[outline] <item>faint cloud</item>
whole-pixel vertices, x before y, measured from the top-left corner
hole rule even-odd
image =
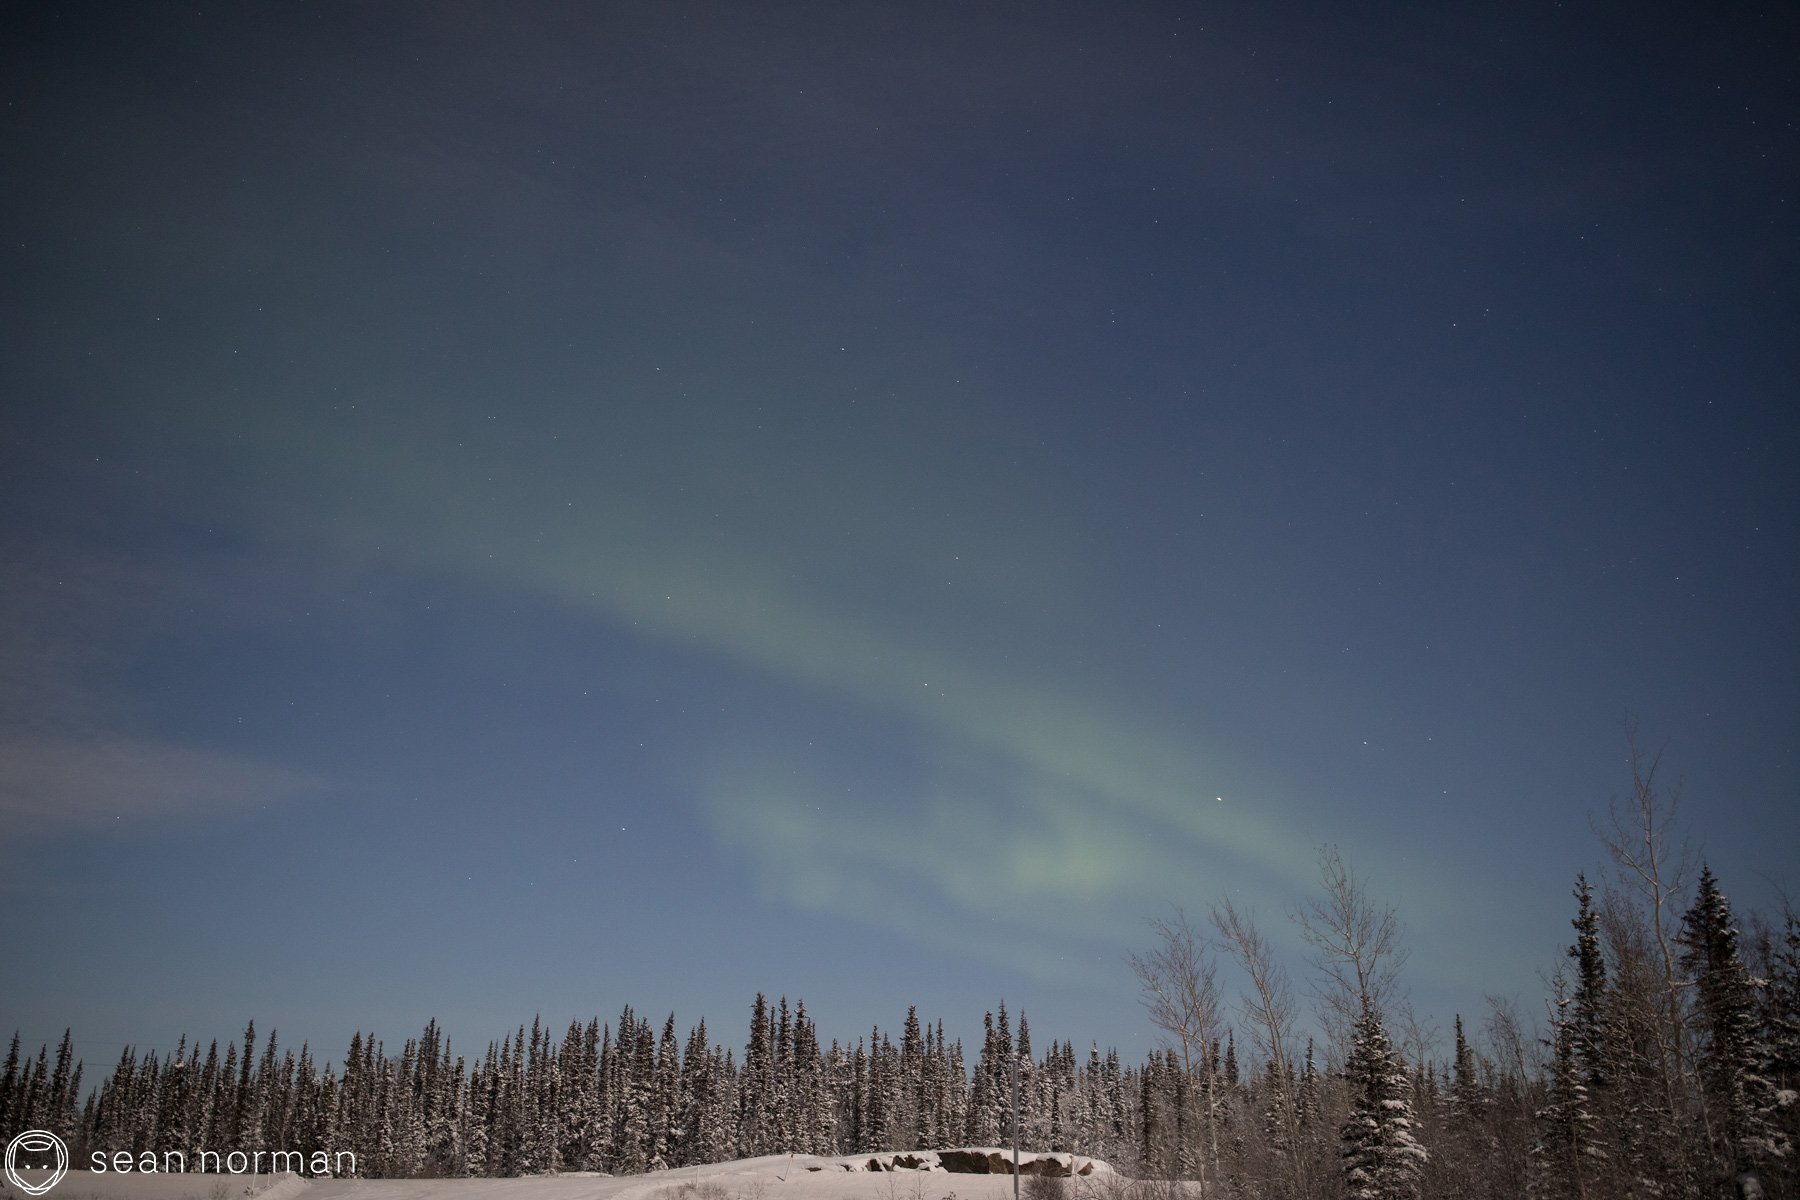
[[[101,731],[80,739],[52,739],[0,731],[0,829],[9,835],[99,829],[121,822],[215,814],[278,801],[318,785],[305,775],[240,757]]]
[[[86,557],[65,552],[53,567],[9,560],[0,589],[0,626],[8,652],[0,675],[0,835],[13,836],[92,830],[149,820],[217,814],[273,803],[320,786],[318,779],[246,756],[182,744],[144,731],[145,713],[122,679],[130,662],[133,622],[168,605],[191,606],[206,590],[194,572],[167,567],[157,570],[120,558]]]

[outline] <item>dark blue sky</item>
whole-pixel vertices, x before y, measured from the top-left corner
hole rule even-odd
[[[10,5],[4,14],[0,600],[7,663],[0,689],[0,900],[18,945],[0,968],[1,1014],[35,1045],[72,1024],[88,1058],[259,1024],[337,1055],[358,1026],[396,1042],[432,1016],[472,1046],[524,1019],[671,1011],[737,1041],[754,991],[803,996],[828,1037],[898,1023],[912,1002],[966,1037],[1002,995],[1046,1037],[1148,1045],[1125,957],[1167,905],[1250,904],[1284,948],[1320,842],[1335,843],[1410,926],[1414,1000],[1442,1022],[1497,993],[1535,1002],[1568,928],[1574,872],[1602,862],[1587,819],[1628,786],[1624,725],[1635,716],[1727,891],[1765,909],[1793,878],[1800,660],[1796,18],[1780,6],[895,5],[779,4],[119,6]]]

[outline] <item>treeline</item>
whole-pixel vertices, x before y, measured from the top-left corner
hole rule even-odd
[[[1199,1195],[1289,1200],[1473,1200],[1800,1199],[1800,919],[1788,906],[1778,922],[1735,913],[1715,874],[1688,854],[1674,835],[1674,809],[1654,787],[1655,764],[1632,750],[1633,790],[1600,834],[1613,868],[1599,890],[1580,874],[1573,890],[1573,941],[1552,973],[1544,1021],[1528,1023],[1505,998],[1490,997],[1483,1036],[1471,1038],[1457,1016],[1447,1057],[1433,1053],[1437,1037],[1410,1012],[1401,978],[1407,953],[1394,909],[1377,903],[1333,847],[1320,848],[1318,893],[1289,914],[1307,947],[1326,1063],[1318,1067],[1312,1041],[1298,1054],[1294,987],[1265,934],[1227,898],[1214,908],[1205,934],[1180,913],[1156,924],[1158,947],[1133,959],[1149,1010],[1171,1049],[1144,1068],[1143,1133],[1126,1163],[1150,1177],[1195,1180]],[[1216,1067],[1216,1030],[1232,1028],[1254,1044],[1256,1068],[1240,1083]],[[1214,983],[1216,964],[1231,960],[1246,986],[1236,1006],[1228,1006]]]
[[[1082,1067],[1068,1041],[1035,1056],[1023,1015],[1015,1040],[1005,1005],[986,1016],[984,1042],[971,1073],[962,1045],[909,1011],[898,1042],[877,1027],[850,1046],[822,1045],[803,1003],[770,1005],[758,994],[742,1059],[709,1040],[704,1020],[679,1039],[673,1014],[658,1029],[627,1006],[615,1024],[572,1022],[558,1038],[537,1019],[472,1060],[454,1050],[434,1021],[393,1055],[374,1036],[355,1035],[341,1068],[316,1063],[309,1047],[282,1050],[274,1033],[259,1044],[253,1022],[241,1044],[180,1045],[166,1059],[128,1047],[101,1085],[81,1100],[82,1066],[66,1033],[51,1067],[47,1047],[23,1061],[15,1034],[0,1086],[0,1130],[46,1129],[62,1137],[80,1165],[95,1151],[160,1161],[166,1152],[286,1150],[352,1152],[360,1175],[394,1177],[507,1176],[563,1171],[643,1172],[789,1151],[825,1155],[908,1148],[997,1145],[1011,1134],[1011,1065],[1017,1059],[1024,1139],[1034,1147],[1131,1154],[1142,1075],[1092,1046]]]
[[[166,1058],[128,1048],[106,1078],[85,1093],[71,1038],[23,1059],[15,1035],[0,1082],[0,1137],[37,1127],[59,1134],[79,1166],[92,1154],[281,1150],[353,1152],[359,1174],[374,1176],[498,1176],[578,1170],[628,1174],[788,1151],[824,1155],[1003,1144],[1011,1138],[1011,1077],[1017,1073],[1023,1144],[1104,1158],[1137,1178],[1186,1181],[1189,1195],[1267,1200],[1463,1200],[1800,1197],[1800,919],[1739,919],[1711,870],[1689,871],[1646,773],[1634,773],[1634,800],[1603,840],[1615,867],[1606,886],[1575,880],[1571,941],[1540,1025],[1495,998],[1474,1037],[1458,1016],[1445,1053],[1409,1013],[1401,977],[1406,955],[1394,909],[1380,906],[1333,849],[1321,849],[1319,895],[1290,914],[1309,948],[1320,1042],[1301,1037],[1294,983],[1251,916],[1222,901],[1203,932],[1179,913],[1155,924],[1156,948],[1131,960],[1164,1043],[1138,1065],[1063,1041],[1035,1050],[1026,1018],[990,1013],[975,1057],[911,1009],[897,1039],[877,1027],[851,1044],[822,1043],[805,1006],[755,999],[742,1057],[710,1041],[704,1020],[679,1037],[672,1014],[658,1027],[626,1007],[615,1023],[572,1022],[560,1036],[537,1020],[472,1058],[455,1052],[434,1021],[396,1053],[358,1033],[339,1068],[246,1029],[241,1044],[180,1045]],[[1234,1006],[1215,984],[1215,968],[1229,959],[1246,987]]]
[[[774,1153],[834,1154],[1005,1143],[1010,1137],[1011,1068],[1017,1063],[1024,1145],[1103,1157],[1135,1174],[1194,1181],[1202,1195],[1261,1197],[1701,1197],[1738,1178],[1774,1197],[1800,1195],[1792,1148],[1800,1131],[1800,923],[1789,913],[1779,938],[1763,925],[1746,948],[1717,879],[1703,869],[1691,905],[1664,929],[1616,890],[1601,898],[1579,879],[1568,970],[1558,972],[1547,1038],[1534,1040],[1504,1003],[1493,1006],[1479,1049],[1457,1020],[1448,1058],[1403,1060],[1374,1005],[1359,1009],[1341,1051],[1265,1054],[1243,1071],[1232,1024],[1183,1053],[1178,1039],[1133,1067],[1092,1045],[1081,1060],[1066,1040],[1035,1053],[1027,1020],[990,1012],[972,1071],[960,1044],[910,1010],[897,1042],[878,1027],[852,1045],[822,1044],[805,1006],[755,999],[743,1058],[709,1040],[704,1020],[679,1038],[672,1014],[657,1028],[627,1007],[614,1024],[572,1022],[559,1038],[537,1020],[469,1061],[432,1022],[393,1055],[374,1036],[355,1035],[340,1069],[247,1028],[241,1044],[180,1045],[167,1058],[127,1048],[109,1075],[85,1096],[71,1038],[23,1059],[15,1035],[0,1082],[0,1132],[45,1128],[63,1137],[78,1165],[94,1151],[132,1156],[269,1149],[351,1151],[362,1176],[502,1176],[574,1170],[633,1173]]]

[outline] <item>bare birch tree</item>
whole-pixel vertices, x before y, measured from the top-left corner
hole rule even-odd
[[[1389,1012],[1398,992],[1398,975],[1410,953],[1401,945],[1402,930],[1394,907],[1378,905],[1336,847],[1322,844],[1317,851],[1322,894],[1306,900],[1293,914],[1302,935],[1313,951],[1310,960],[1324,979],[1319,994],[1324,1006],[1320,1014],[1329,1034],[1347,1044],[1348,1034],[1363,1011]]]
[[[1286,972],[1276,959],[1272,945],[1254,922],[1253,915],[1239,910],[1227,897],[1212,908],[1212,921],[1223,943],[1251,984],[1237,1005],[1249,1035],[1268,1068],[1266,1075],[1273,1094],[1268,1098],[1286,1150],[1283,1189],[1289,1196],[1302,1197],[1312,1195],[1311,1162],[1301,1144],[1298,1110],[1287,1081],[1292,1077],[1291,1050],[1296,1005]]]
[[[1144,954],[1133,953],[1130,960],[1141,986],[1141,999],[1153,1024],[1163,1032],[1167,1046],[1179,1052],[1183,1071],[1190,1080],[1201,1076],[1205,1085],[1207,1142],[1199,1173],[1201,1195],[1205,1194],[1209,1168],[1216,1174],[1218,1158],[1217,1135],[1217,1081],[1211,1078],[1210,1045],[1219,1035],[1220,1017],[1215,965],[1205,938],[1192,927],[1183,909],[1174,907],[1170,918],[1150,921],[1157,945]]]
[[[1212,908],[1212,921],[1224,944],[1250,982],[1250,991],[1241,998],[1238,1007],[1247,1024],[1247,1031],[1261,1056],[1284,1077],[1292,1061],[1287,1047],[1291,1041],[1295,1007],[1286,972],[1276,960],[1273,947],[1254,922],[1253,915],[1239,910],[1228,897]]]
[[[1589,822],[1613,864],[1612,880],[1601,905],[1601,929],[1613,971],[1610,1005],[1616,1036],[1611,1056],[1615,1080],[1608,1100],[1621,1149],[1618,1157],[1625,1186],[1639,1190],[1666,1185],[1677,1190],[1698,1187],[1707,1148],[1715,1142],[1715,1122],[1700,1084],[1690,1022],[1693,983],[1682,966],[1678,935],[1694,859],[1680,831],[1678,789],[1666,788],[1660,778],[1662,752],[1645,749],[1634,721],[1625,728],[1630,792],[1610,799],[1604,819]]]
[[[1689,985],[1680,972],[1675,937],[1680,901],[1693,858],[1679,836],[1677,821],[1678,792],[1661,792],[1656,780],[1662,752],[1648,752],[1640,745],[1635,721],[1626,730],[1631,782],[1629,797],[1610,801],[1605,827],[1595,823],[1595,833],[1613,861],[1620,884],[1647,922],[1658,980],[1654,999],[1654,1032],[1667,1113],[1678,1118],[1683,1111],[1683,1096],[1693,1091],[1684,1085],[1692,1073],[1686,1030],[1684,989]]]

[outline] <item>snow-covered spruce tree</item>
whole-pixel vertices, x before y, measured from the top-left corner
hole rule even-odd
[[[1589,1089],[1604,1091],[1611,1083],[1611,1037],[1608,1026],[1608,987],[1597,913],[1592,903],[1592,890],[1583,874],[1578,874],[1575,896],[1578,903],[1578,913],[1572,924],[1577,933],[1576,941],[1567,952],[1577,965],[1570,1017],[1575,1053]]]
[[[558,1158],[564,1170],[589,1170],[595,1168],[594,1156],[596,1136],[600,1121],[599,1100],[598,1056],[600,1032],[597,1020],[592,1020],[585,1026],[572,1018],[559,1052],[559,1071],[567,1097],[557,1113]]]
[[[940,1136],[945,1146],[953,1145],[965,1131],[970,1101],[969,1087],[964,1050],[960,1038],[948,1044],[948,1051],[941,1019],[937,1024],[937,1043],[940,1056],[945,1058],[945,1065],[939,1078],[942,1089],[940,1104]]]
[[[388,1091],[387,1116],[392,1135],[388,1160],[384,1165],[384,1174],[397,1177],[411,1177],[417,1174],[422,1164],[422,1124],[418,1122],[418,1108],[415,1102],[414,1085],[418,1069],[419,1045],[409,1037],[404,1043],[400,1062]],[[281,1145],[278,1113],[271,1107],[267,1131],[271,1144]]]
[[[835,1152],[836,1132],[836,1112],[825,1059],[818,1043],[816,1027],[807,1014],[804,1000],[796,1002],[792,1040],[792,1086],[794,1135],[789,1147],[793,1151],[812,1154],[830,1154]]]
[[[1800,1092],[1800,917],[1790,912],[1785,918],[1784,933],[1778,947],[1770,952],[1770,974],[1767,990],[1767,1029],[1776,1084],[1780,1090]],[[1796,1107],[1800,1100],[1786,1100],[1785,1107]]]
[[[657,1045],[647,1103],[647,1169],[653,1171],[664,1170],[679,1164],[677,1149],[680,1132],[680,1067],[674,1013],[667,1017]]]
[[[768,1118],[771,1130],[771,1152],[777,1153],[794,1150],[794,1077],[791,1015],[786,997],[781,996],[778,1006],[778,1017],[775,1027],[773,1066],[774,1098]]]
[[[1420,1175],[1429,1155],[1414,1135],[1410,1084],[1404,1064],[1394,1050],[1378,1013],[1372,1006],[1365,1006],[1354,1027],[1354,1039],[1344,1071],[1351,1112],[1341,1130],[1341,1151],[1348,1200],[1416,1200]]]
[[[1614,1156],[1614,1147],[1605,1132],[1613,1123],[1606,1118],[1614,1104],[1613,1090],[1615,1039],[1611,1026],[1612,998],[1609,991],[1598,920],[1591,888],[1583,874],[1578,874],[1575,894],[1578,910],[1572,925],[1578,937],[1566,952],[1575,965],[1573,993],[1558,995],[1558,1037],[1567,1036],[1570,1064],[1579,1085],[1579,1102],[1571,1092],[1558,1099],[1556,1079],[1552,1079],[1552,1104],[1575,1105],[1564,1116],[1571,1123],[1556,1134],[1579,1146],[1581,1181],[1595,1180]],[[1594,1187],[1585,1181],[1578,1194],[1590,1194]]]
[[[463,1158],[459,1174],[465,1176],[480,1176],[486,1173],[488,1160],[488,1118],[490,1111],[494,1067],[493,1048],[490,1042],[486,1066],[477,1068],[470,1074],[468,1099],[464,1109],[464,1125],[461,1140]]]
[[[983,1047],[977,1062],[965,1134],[966,1141],[972,1145],[989,1146],[998,1144],[1002,1101],[1000,1091],[1003,1079],[1000,1066],[1005,1052],[1000,1048],[992,1011],[984,1014],[984,1032]]]
[[[920,1147],[926,1149],[941,1149],[950,1146],[946,1128],[947,1095],[949,1066],[940,1021],[935,1029],[927,1023],[924,1035],[924,1055],[920,1088]]]
[[[0,1136],[9,1139],[22,1130],[23,1126],[15,1127],[15,1115],[22,1113],[18,1089],[20,1084],[20,1034],[15,1030],[0,1081]]]
[[[338,1088],[338,1101],[331,1118],[330,1143],[334,1149],[343,1149],[362,1156],[360,1123],[363,1115],[360,1105],[362,1097],[364,1045],[363,1033],[356,1031],[345,1056]],[[235,1124],[235,1111],[230,1089],[230,1080],[236,1060],[237,1045],[231,1043],[228,1047],[222,1075],[225,1090],[220,1100],[216,1134],[223,1142],[227,1130]]]
[[[245,1031],[242,1055],[239,1061],[239,1076],[232,1101],[232,1117],[230,1143],[233,1148],[249,1150],[254,1148],[259,1136],[260,1115],[255,1112],[255,1098],[252,1085],[256,1039],[254,1021],[249,1021]]]
[[[1546,1101],[1536,1114],[1537,1136],[1531,1151],[1530,1195],[1536,1200],[1585,1200],[1598,1194],[1597,1174],[1606,1166],[1606,1157],[1600,1147],[1584,1071],[1580,1063],[1579,1039],[1566,977],[1560,970],[1554,980],[1555,996],[1551,1015],[1553,1056]]]
[[[776,1087],[774,1075],[774,1036],[765,996],[759,992],[753,1001],[750,1033],[740,1079],[738,1120],[739,1136],[738,1154],[748,1157],[777,1152],[771,1138],[771,1111],[776,1102]]]
[[[190,1067],[186,1052],[186,1038],[183,1034],[172,1058],[157,1100],[158,1110],[158,1149],[184,1149],[194,1145],[189,1119],[189,1104],[195,1084],[195,1073]],[[67,1130],[51,1130],[66,1139]],[[64,1047],[68,1047],[68,1034],[65,1033]]]
[[[1717,1168],[1724,1178],[1734,1180],[1742,1195],[1760,1195],[1762,1173],[1792,1152],[1776,1122],[1777,1095],[1771,1075],[1771,1056],[1759,1023],[1757,990],[1739,954],[1737,931],[1729,904],[1708,867],[1703,866],[1694,905],[1684,914],[1678,940],[1682,948],[1681,962],[1692,978],[1696,996],[1694,1015],[1699,1035],[1699,1061]]]
[[[1105,1073],[1097,1043],[1091,1043],[1086,1065],[1079,1078],[1078,1113],[1078,1141],[1088,1153],[1098,1153],[1098,1147],[1108,1143],[1112,1122],[1105,1082]]]
[[[681,1108],[677,1118],[678,1134],[676,1160],[683,1165],[708,1162],[702,1155],[706,1137],[705,1129],[715,1097],[710,1075],[712,1059],[706,1037],[706,1026],[703,1018],[688,1034],[682,1059],[679,1091]]]
[[[563,1102],[563,1086],[558,1058],[554,1051],[550,1028],[534,1016],[527,1066],[522,1119],[523,1135],[520,1172],[534,1174],[553,1173],[563,1169],[560,1157],[560,1109]]]
[[[1529,1039],[1510,1001],[1490,995],[1482,1039],[1489,1053],[1481,1058],[1484,1087],[1490,1099],[1484,1127],[1486,1142],[1480,1165],[1482,1185],[1475,1194],[1485,1200],[1510,1200],[1528,1194],[1531,1156],[1535,1133],[1535,1113],[1542,1100],[1541,1074],[1530,1067]]]
[[[65,1143],[73,1140],[79,1120],[78,1104],[80,1065],[74,1058],[71,1029],[65,1028],[51,1079],[50,1092],[45,1112],[41,1114],[42,1126],[63,1138]]]
[[[873,1025],[869,1034],[868,1072],[863,1101],[863,1138],[869,1151],[894,1150],[893,1111],[896,1087],[897,1058],[889,1038]]]
[[[1019,1015],[1017,1042],[1011,1051],[1007,1065],[1009,1072],[1015,1070],[1018,1085],[1020,1135],[1028,1145],[1042,1145],[1030,1139],[1034,1118],[1033,1099],[1037,1090],[1036,1068],[1031,1051],[1028,1020],[1022,1009]],[[1002,1123],[1004,1141],[1010,1141],[1012,1134],[1011,1100],[1009,1094]]]
[[[635,1050],[635,1014],[628,1004],[622,1011],[614,1034],[614,1026],[603,1027],[599,1063],[599,1092],[597,1103],[600,1123],[595,1135],[596,1145],[595,1158],[599,1169],[610,1172],[617,1170],[618,1133],[622,1127],[624,1103],[629,1061]]]
[[[1602,1122],[1612,1155],[1611,1184],[1621,1196],[1698,1196],[1703,1137],[1697,1090],[1692,1084],[1690,1040],[1685,1026],[1669,1027],[1668,979],[1681,988],[1680,971],[1668,974],[1654,930],[1642,907],[1618,893],[1609,893],[1601,908],[1600,922],[1610,974],[1606,1007],[1610,1073],[1606,1112],[1594,1114]]]
[[[704,1152],[697,1159],[701,1162],[721,1162],[734,1158],[734,1148],[738,1143],[737,1115],[738,1111],[737,1072],[732,1052],[715,1046],[712,1051],[709,1072],[716,1094],[703,1127],[705,1131]]]
[[[1466,1037],[1461,1014],[1455,1014],[1453,1052],[1446,1087],[1439,1094],[1432,1137],[1426,1139],[1432,1147],[1432,1160],[1426,1174],[1427,1192],[1452,1200],[1461,1200],[1481,1194],[1490,1144],[1486,1125],[1490,1102],[1483,1084],[1476,1052]]]
[[[925,1041],[916,1006],[909,1006],[903,1027],[900,1051],[901,1098],[894,1121],[897,1138],[905,1145],[923,1147],[925,1140],[926,1091],[925,1086]]]
[[[863,1040],[859,1038],[851,1055],[845,1099],[845,1109],[842,1119],[846,1149],[850,1153],[862,1153],[870,1148],[867,1134],[868,1058]]]
[[[1459,1012],[1454,1018],[1454,1052],[1449,1103],[1452,1121],[1462,1126],[1476,1129],[1482,1124],[1489,1101],[1481,1082],[1475,1054],[1465,1036],[1462,1018]]]
[[[221,1081],[217,1042],[215,1038],[209,1045],[209,1049],[200,1073],[192,1110],[191,1126],[198,1146],[209,1146],[216,1144],[212,1139],[213,1124],[218,1107]],[[303,1082],[306,1086],[309,1098],[316,1104],[316,1091],[310,1059],[303,1056],[301,1068]],[[316,1122],[304,1123],[309,1110],[302,1109],[301,1133],[312,1136],[314,1142],[323,1142],[322,1132]]]
[[[456,1144],[455,1111],[460,1099],[460,1075],[454,1081],[448,1042],[434,1020],[430,1019],[421,1035],[412,1082],[414,1108],[412,1136],[417,1140],[420,1172],[428,1177],[454,1174],[459,1154]],[[311,1070],[303,1068],[301,1073],[310,1079]],[[301,1057],[308,1057],[304,1045]]]
[[[618,1145],[618,1171],[627,1174],[640,1174],[648,1168],[652,1151],[652,1110],[655,1085],[656,1036],[646,1019],[640,1022],[636,1031],[630,1064],[630,1077],[624,1099],[623,1122]]]
[[[1786,916],[1784,933],[1778,947],[1771,952],[1765,1023],[1771,1056],[1771,1073],[1775,1086],[1778,1128],[1790,1146],[1797,1147],[1775,1171],[1783,1195],[1800,1195],[1800,918],[1790,911]]]

